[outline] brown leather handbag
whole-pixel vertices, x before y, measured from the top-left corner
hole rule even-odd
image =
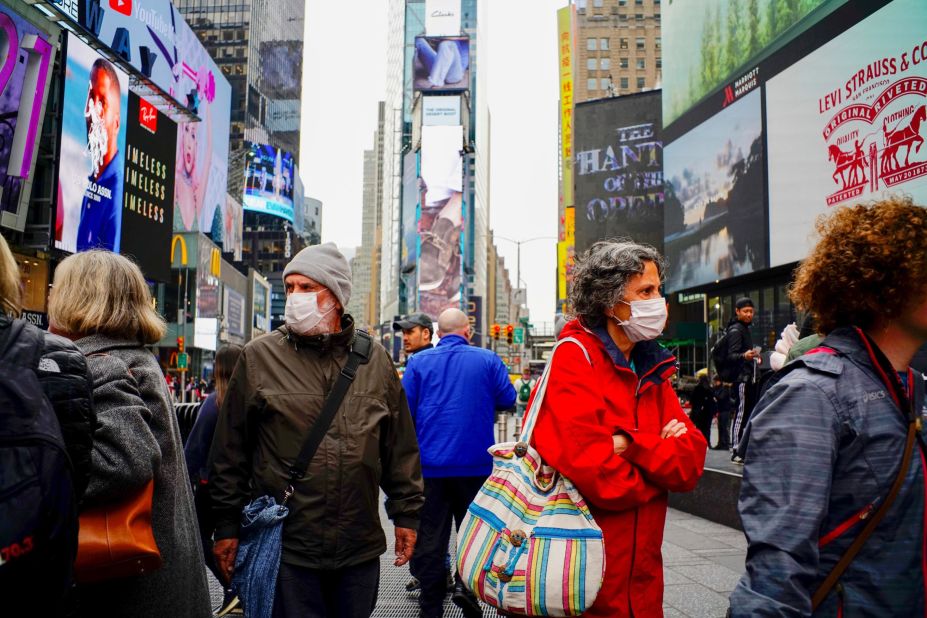
[[[92,583],[126,577],[143,575],[162,567],[162,559],[152,532],[152,506],[154,483],[152,479],[144,487],[121,502],[94,507],[80,513],[79,545],[75,568],[75,577],[78,583]]]

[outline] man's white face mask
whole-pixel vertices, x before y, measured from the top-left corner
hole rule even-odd
[[[334,310],[334,306],[323,312],[318,307],[318,292],[309,292],[299,293],[293,292],[287,297],[285,309],[285,322],[289,330],[297,334],[307,336],[323,334],[325,328],[323,322],[330,313]]]

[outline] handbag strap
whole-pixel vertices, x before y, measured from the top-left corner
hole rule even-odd
[[[338,378],[324,403],[319,416],[309,433],[297,457],[289,471],[289,483],[284,493],[282,505],[285,505],[294,492],[293,484],[302,477],[324,438],[351,384],[354,380],[359,366],[368,362],[372,348],[372,339],[366,331],[358,330],[352,343],[348,358]]]
[[[573,343],[579,346],[591,366],[592,362],[587,350],[580,341],[572,337],[567,337],[558,341],[552,350],[550,360],[545,368],[543,373],[537,386],[537,392],[531,405],[530,409],[525,412],[522,431],[518,441],[526,444],[530,444],[530,440],[545,396],[550,373],[554,360],[556,350],[563,344],[567,342]]]
[[[866,525],[817,589],[812,598],[812,611],[816,610],[825,599],[865,544],[876,528],[886,515],[899,493],[903,485],[909,469],[918,430],[916,402],[923,400],[924,388],[924,380],[920,375],[914,374],[910,376],[914,382],[912,386],[915,396],[909,397],[908,430],[901,465],[887,496],[880,506],[870,517]]]

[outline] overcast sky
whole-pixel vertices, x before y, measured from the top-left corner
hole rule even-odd
[[[488,71],[488,92],[477,93],[487,101],[492,116],[491,155],[490,223],[496,234],[516,240],[557,235],[557,108],[558,92],[556,11],[567,0],[491,0],[485,3],[489,13],[478,18],[488,21],[487,41],[480,41],[480,71]],[[348,16],[342,3],[308,0],[307,4],[300,170],[309,196],[323,200],[323,238],[347,249],[360,244],[364,150],[371,148],[377,117],[377,102],[385,98],[387,11],[386,0],[355,0]],[[523,244],[521,252],[522,278],[528,289],[528,303],[533,322],[553,321],[556,277],[556,240],[550,239]],[[516,245],[501,239],[496,242],[515,281]],[[346,18],[351,20],[350,35],[343,28]]]

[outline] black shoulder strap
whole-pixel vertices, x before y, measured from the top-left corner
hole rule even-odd
[[[368,363],[372,348],[372,340],[369,334],[361,330],[357,330],[348,358],[324,404],[317,420],[306,439],[300,452],[289,472],[289,484],[284,493],[283,505],[293,493],[293,483],[302,477],[326,434],[351,384],[354,380],[359,366]]]

